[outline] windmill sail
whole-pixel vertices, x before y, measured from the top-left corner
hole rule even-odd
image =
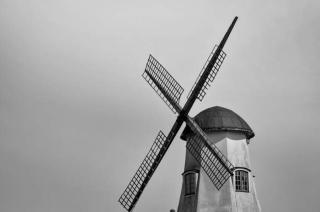
[[[196,99],[202,100],[205,94],[204,90],[208,88],[211,78],[209,77],[212,70],[214,66],[218,67],[220,68],[222,61],[223,58],[224,60],[225,54],[220,54],[238,18],[239,17],[235,17],[224,36],[220,43],[214,52],[212,56],[209,56],[210,59],[205,67],[205,68],[200,74],[190,93],[186,103],[185,104],[183,108],[184,113],[188,114]],[[213,73],[212,78],[213,76],[212,81],[213,80],[216,73]]]
[[[144,189],[154,172],[161,160],[163,156],[163,149],[169,148],[165,144],[166,137],[162,131],[160,131],[157,136],[152,146],[143,161],[125,190],[120,197],[119,201],[123,206],[123,207],[129,211],[131,211],[135,205],[138,200]]]
[[[219,190],[229,178],[231,176],[229,172],[225,169],[210,150],[210,149],[205,146],[201,141],[202,139],[199,135],[195,135],[189,142],[188,140],[186,147],[188,150],[200,165],[206,173],[216,188]]]
[[[197,96],[197,97],[201,102],[206,94],[206,91],[210,85],[210,84],[215,78],[226,56],[226,54],[222,49],[218,57],[210,71],[209,75],[206,80],[203,86]],[[205,63],[192,88],[189,93],[187,98],[189,98],[191,94],[198,82],[204,71],[208,65],[215,53],[218,47],[219,46],[215,45],[208,58]]]
[[[166,137],[162,131],[159,132],[153,144],[140,166],[125,190],[120,197],[119,201],[127,211],[131,211],[134,207],[141,195],[144,189],[164,156],[181,126],[183,122],[182,117],[178,116],[169,133]]]
[[[150,55],[144,72],[142,75],[143,77],[170,108],[175,114],[177,112],[174,105],[178,105],[179,102],[182,94],[184,90],[180,85],[169,73],[152,55]]]
[[[189,117],[187,123],[192,130],[195,134],[187,143],[186,147],[203,169],[217,189],[219,190],[229,178],[229,177],[233,175],[232,171],[233,165],[229,161],[214,144],[209,145],[209,139],[207,136],[197,124],[194,120]]]

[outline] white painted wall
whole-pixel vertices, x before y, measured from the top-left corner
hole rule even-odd
[[[234,179],[229,179],[220,190],[217,190],[209,178],[192,156],[188,151],[186,151],[185,170],[198,169],[199,171],[198,192],[192,197],[184,197],[184,182],[183,184],[178,208],[178,212],[260,212],[261,210],[254,183],[254,179],[251,172],[249,172],[249,192],[236,192],[233,183]],[[207,134],[212,142],[211,145],[215,144],[228,158],[235,167],[242,167],[251,170],[249,152],[248,146],[249,142],[246,138],[244,134],[235,132],[212,132]]]

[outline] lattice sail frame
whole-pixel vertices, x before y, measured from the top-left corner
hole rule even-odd
[[[216,145],[212,144],[206,134],[192,118],[188,117],[187,121],[188,125],[195,134],[195,135],[190,137],[190,139],[187,143],[186,147],[188,150],[201,166],[207,174],[210,179],[217,189],[219,190],[229,178],[232,174],[230,172],[234,167],[224,154],[220,150]],[[224,162],[225,166],[221,164]]]
[[[174,113],[176,113],[177,112],[162,92],[162,90],[168,94],[173,101],[177,104],[179,103],[182,94],[184,90],[182,87],[170,74],[152,55],[150,55],[147,62],[145,70],[142,75],[143,77],[163,100]],[[161,87],[160,89],[156,83],[155,85],[154,79]]]
[[[201,102],[206,94],[205,90],[207,90],[210,85],[210,82],[213,82],[226,56],[226,54],[222,49],[210,73],[197,97]],[[198,82],[200,78],[214,54],[218,47],[216,44],[213,49],[209,55],[207,59],[194,84],[192,88],[188,94],[187,98],[189,98],[194,88]]]
[[[169,148],[165,144],[166,139],[166,135],[160,130],[154,142],[143,161],[131,180],[125,190],[120,197],[118,201],[126,210],[131,211],[134,207],[142,192],[144,188],[150,179],[156,168],[164,155],[160,155],[160,159],[158,156],[163,148]],[[151,168],[155,166],[154,170]]]
[[[202,168],[206,173],[216,188],[219,190],[229,178],[231,176],[229,172],[223,166],[217,158],[206,145],[203,144],[202,139],[199,135],[196,135],[188,141],[186,147],[196,160],[201,166]],[[233,167],[232,165],[228,167],[231,169]]]

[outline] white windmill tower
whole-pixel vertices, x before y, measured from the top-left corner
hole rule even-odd
[[[216,145],[234,166],[232,169],[234,175],[219,189],[213,185],[211,181],[200,164],[205,162],[198,163],[195,159],[194,154],[187,149],[186,151],[185,166],[183,174],[183,181],[179,203],[178,212],[256,212],[261,211],[255,188],[250,162],[248,146],[250,139],[254,137],[254,133],[250,127],[241,117],[231,110],[221,107],[216,106],[204,110],[193,118],[207,135],[210,141],[210,145]],[[180,137],[188,143],[193,140],[194,134],[191,129],[187,126]],[[219,183],[219,177],[215,180]]]

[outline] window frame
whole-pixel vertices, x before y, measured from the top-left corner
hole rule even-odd
[[[184,182],[184,196],[188,196],[196,194],[197,188],[197,172],[195,171],[188,171],[184,173],[183,172]]]
[[[240,169],[236,169],[235,168],[234,173],[235,191],[238,192],[243,192],[248,193],[250,192],[249,179],[249,171],[246,169],[238,168]]]

